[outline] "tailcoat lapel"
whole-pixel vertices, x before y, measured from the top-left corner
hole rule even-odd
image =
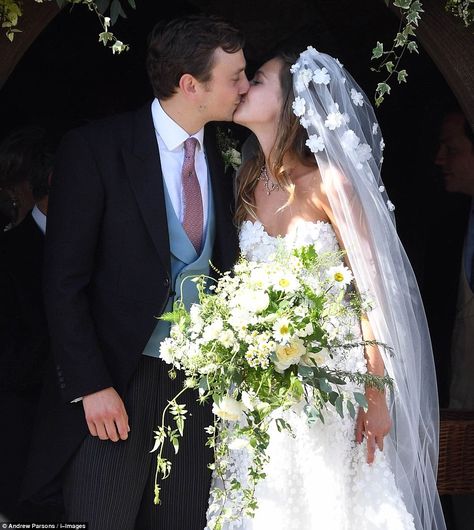
[[[162,262],[167,271],[170,272],[170,261],[169,238],[164,193],[162,172],[159,151],[154,129],[150,104],[137,111],[135,118],[131,151],[126,149],[123,153],[129,179],[145,224]]]

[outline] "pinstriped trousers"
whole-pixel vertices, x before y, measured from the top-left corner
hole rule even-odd
[[[153,431],[161,422],[161,414],[169,399],[173,398],[182,387],[183,379],[180,373],[175,381],[168,377],[168,367],[160,359],[144,356],[130,384],[125,403],[131,429],[127,440],[118,442],[104,441],[89,435],[84,441],[65,470],[63,478],[63,491],[67,521],[89,522],[89,530],[201,530],[205,527],[210,483],[210,472],[207,467],[212,457],[211,450],[204,446],[207,438],[204,428],[213,422],[209,405],[202,406],[196,402],[197,394],[193,391],[186,392],[178,402],[186,404],[188,412],[183,436],[177,456],[168,444],[164,456],[172,461],[171,475],[165,481],[160,481],[162,503],[158,506],[153,505],[153,490],[156,465],[156,453],[148,453],[153,446]]]

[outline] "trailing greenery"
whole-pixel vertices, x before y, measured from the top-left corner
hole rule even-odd
[[[406,51],[418,53],[418,46],[415,40],[415,32],[423,12],[422,3],[418,0],[394,0],[393,5],[399,9],[401,17],[399,29],[391,45],[391,49],[385,49],[383,42],[378,42],[372,53],[372,60],[374,64],[372,70],[387,75],[383,81],[378,83],[375,94],[375,103],[377,107],[382,103],[386,94],[390,94],[391,88],[389,82],[395,75],[399,84],[405,82],[408,74],[405,69],[400,68],[401,59]],[[386,4],[389,5],[389,0],[385,0]]]
[[[118,39],[110,29],[115,23],[119,17],[128,18],[120,0],[55,0],[60,10],[70,3],[72,9],[76,5],[83,5],[96,15],[102,29],[98,36],[101,43],[105,46],[109,47],[114,54],[129,50],[129,46]],[[23,13],[22,9],[23,5],[22,0],[0,0],[0,22],[7,38],[11,41],[13,41],[15,34],[21,32],[19,25],[19,20]],[[127,0],[128,5],[135,10],[135,0]],[[44,0],[34,0],[38,3],[45,3]]]

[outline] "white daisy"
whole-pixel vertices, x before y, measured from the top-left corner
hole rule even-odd
[[[290,322],[288,318],[282,317],[275,321],[273,327],[273,331],[275,340],[281,343],[286,343],[291,335],[291,331]]]
[[[338,285],[341,289],[348,285],[352,281],[353,277],[352,273],[349,268],[348,268],[343,265],[334,266],[328,269],[327,273],[328,277],[333,284]]]

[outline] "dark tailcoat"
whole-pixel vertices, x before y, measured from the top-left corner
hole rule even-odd
[[[88,432],[82,405],[69,403],[73,399],[112,386],[123,396],[140,359],[144,348],[170,295],[170,250],[160,158],[149,104],[139,111],[122,115],[72,131],[66,135],[59,150],[50,197],[45,255],[45,297],[55,363],[42,400],[29,472],[25,486],[25,495],[38,498],[56,490],[51,486]],[[217,230],[212,262],[221,270],[230,269],[237,255],[238,241],[232,218],[232,174],[225,172],[224,165],[215,143],[215,134],[212,125],[206,126],[204,142],[214,197]]]

